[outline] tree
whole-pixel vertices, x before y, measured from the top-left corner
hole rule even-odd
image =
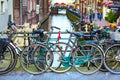
[[[107,14],[105,18],[105,20],[109,21],[111,23],[115,22],[117,18],[117,17],[114,11],[113,10],[109,10],[111,11],[107,12]]]

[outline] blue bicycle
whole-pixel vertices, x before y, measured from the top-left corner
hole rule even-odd
[[[101,49],[102,48],[94,44],[86,43],[82,43],[79,41],[77,40],[80,38],[84,36],[84,35],[80,33],[67,31],[67,33],[71,34],[70,35],[68,39],[67,37],[68,41],[66,43],[64,42],[59,42],[55,44],[61,49],[59,50],[63,53],[59,54],[58,58],[57,56],[56,64],[57,62],[56,66],[50,67],[54,72],[61,73],[65,72],[69,70],[73,67],[79,72],[85,74],[92,74],[98,71],[101,67],[103,63],[103,58],[104,58],[103,54],[104,54],[103,50]],[[59,65],[59,68],[56,69],[56,67],[58,67]],[[62,41],[62,38],[61,39]]]

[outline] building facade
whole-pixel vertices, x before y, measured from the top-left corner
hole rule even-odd
[[[13,5],[14,3],[13,10],[13,19],[16,23],[21,24],[27,23],[34,24],[38,23],[38,21],[39,21],[41,17],[40,16],[44,14],[48,13],[49,9],[49,5],[47,4],[49,4],[49,0],[13,0]]]
[[[9,0],[0,0],[0,31],[3,31],[7,29],[8,17],[9,14],[7,13],[9,12],[8,9],[9,6],[8,5]]]
[[[91,10],[92,12],[96,11],[103,14],[103,18],[105,18],[106,14],[109,10],[110,9],[114,9],[112,10],[116,11],[118,16],[120,15],[120,0],[80,0],[75,0],[75,4],[74,2],[75,6],[75,8],[80,10],[82,15],[83,14],[85,13],[86,14],[90,14]],[[112,6],[110,2],[112,1],[113,3],[113,4]],[[108,4],[105,4],[106,3]]]
[[[22,24],[26,23],[35,24],[39,22],[43,17],[44,15],[49,14],[47,13],[51,10],[49,8],[50,4],[50,0],[0,0],[0,31],[2,31],[6,30],[8,26],[8,22],[9,20],[13,21],[18,24]]]

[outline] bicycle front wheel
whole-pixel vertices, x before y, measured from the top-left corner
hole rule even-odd
[[[50,67],[51,70],[58,73],[62,73],[70,70],[72,66],[72,62],[71,61],[72,57],[71,50],[72,52],[72,47],[67,44],[63,42],[59,42],[55,44],[54,45],[55,50],[52,51],[54,51],[53,54],[53,62],[51,66]]]
[[[77,71],[83,74],[92,74],[98,71],[101,67],[103,63],[103,53],[100,48],[95,45],[91,44],[86,44],[82,45],[82,46],[77,48],[74,52],[73,62],[74,60],[73,64]]]
[[[33,53],[33,54],[35,65],[39,70],[44,72],[47,71],[52,64],[53,60],[53,56],[51,52],[51,49],[45,44],[43,44],[39,43],[35,49]]]
[[[116,74],[120,74],[120,44],[115,44],[111,46],[106,50],[105,54],[105,58],[104,63],[105,66],[108,70],[109,71],[112,73]]]

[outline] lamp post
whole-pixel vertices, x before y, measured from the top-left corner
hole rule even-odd
[[[83,6],[84,0],[81,0],[81,8],[82,6],[81,11],[82,11],[81,14],[81,18],[83,21]]]
[[[20,0],[20,25],[22,25],[22,10],[23,0]]]
[[[40,9],[40,5],[39,0],[36,0],[36,20],[37,24],[39,21],[39,17]]]

